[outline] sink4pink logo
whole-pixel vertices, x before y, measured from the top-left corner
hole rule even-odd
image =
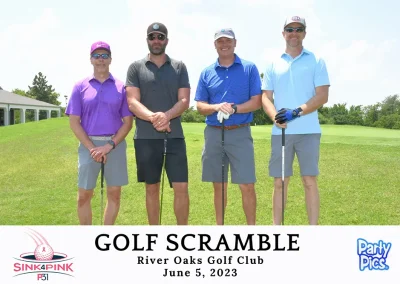
[[[31,237],[34,250],[31,252],[26,252],[21,254],[18,258],[14,257],[17,261],[13,264],[14,277],[24,275],[35,275],[36,280],[48,281],[52,278],[52,274],[64,275],[67,276],[74,277],[73,262],[71,261],[73,258],[68,257],[67,254],[55,251],[51,245],[41,234],[34,230],[30,229],[27,233]]]

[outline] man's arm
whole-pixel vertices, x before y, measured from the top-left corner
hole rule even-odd
[[[70,127],[73,132],[79,141],[89,150],[95,147],[95,146],[88,136],[84,129],[83,128],[80,121],[80,116],[74,115],[69,115],[69,117]]]
[[[258,110],[261,106],[261,101],[262,95],[260,94],[261,95],[256,95],[251,97],[247,102],[237,105],[237,112],[235,113],[247,113],[252,112]],[[232,110],[228,113],[232,113],[234,111]]]
[[[283,123],[281,124],[276,122],[275,117],[277,113],[276,109],[273,103],[273,91],[271,90],[263,90],[262,95],[262,106],[264,111],[269,117],[272,120],[274,124],[280,128],[285,128],[287,127],[287,123]]]
[[[151,118],[154,113],[148,109],[141,103],[140,102],[140,97],[141,97],[139,88],[131,86],[127,86],[126,89],[127,98],[129,109],[132,113],[134,113],[136,117],[138,117],[143,120],[147,121],[151,121]]]
[[[271,90],[263,90],[262,95],[262,106],[264,111],[269,117],[272,121],[275,121],[275,116],[277,113],[277,112],[273,103],[273,91]]]
[[[190,88],[179,88],[178,91],[178,101],[171,109],[166,112],[165,113],[169,121],[170,120],[180,116],[185,110],[189,108],[190,98]]]
[[[197,101],[196,106],[198,112],[202,115],[203,115],[207,116],[212,114],[215,112],[219,111],[219,105],[221,104],[210,104],[207,102],[201,101]]]
[[[302,115],[305,115],[313,112],[328,102],[329,90],[329,85],[324,85],[326,86],[320,86],[315,88],[317,94],[304,104],[300,106],[303,110]]]
[[[119,129],[113,138],[114,143],[117,145],[126,138],[126,137],[132,128],[133,122],[133,116],[126,116],[122,118],[123,122],[123,124]]]

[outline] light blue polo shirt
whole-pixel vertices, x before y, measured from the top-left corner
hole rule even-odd
[[[249,61],[241,59],[235,54],[235,59],[233,64],[227,68],[220,65],[218,60],[213,64],[204,69],[201,74],[197,87],[196,94],[194,100],[206,102],[210,104],[217,104],[225,102],[239,104],[246,102],[253,96],[260,95],[261,93],[261,80],[259,72],[255,64]],[[228,120],[224,121],[226,126],[243,124],[252,122],[253,118],[253,112],[248,113],[236,113],[230,116]],[[205,121],[207,125],[220,126],[221,124],[217,119],[217,112],[207,116]]]
[[[270,63],[267,67],[263,79],[262,90],[274,91],[274,104],[277,111],[283,108],[295,109],[310,100],[316,93],[314,88],[330,84],[329,78],[324,60],[318,57],[311,52],[303,48],[301,54],[294,59],[287,53],[282,54],[280,58]],[[288,123],[286,130],[286,134],[302,134],[321,133],[321,130],[318,118],[318,112],[316,111],[300,117]],[[272,135],[281,135],[281,129],[274,125],[272,129]]]

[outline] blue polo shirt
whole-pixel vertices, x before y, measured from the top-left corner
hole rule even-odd
[[[195,97],[195,101],[202,101],[211,104],[217,104],[225,102],[239,104],[246,102],[253,96],[260,95],[261,93],[261,81],[259,72],[255,64],[241,59],[235,54],[235,59],[232,65],[228,67],[224,67],[220,65],[218,60],[213,64],[203,70],[198,83]],[[226,126],[250,123],[253,119],[253,112],[248,113],[236,113],[230,116],[228,120],[224,121]],[[217,119],[217,112],[207,116],[205,121],[207,125],[220,126],[221,124]]]
[[[266,90],[273,91],[274,95],[274,104],[277,111],[283,108],[295,109],[309,100],[316,95],[315,88],[321,86],[330,85],[327,69],[323,59],[318,57],[311,52],[303,48],[301,54],[294,58],[285,53],[279,58],[268,65],[263,78],[262,90]],[[288,123],[286,130],[286,134],[304,134],[321,133],[321,130],[318,118],[318,112],[316,111],[300,117]],[[281,129],[274,125],[272,129],[272,135],[281,135]]]

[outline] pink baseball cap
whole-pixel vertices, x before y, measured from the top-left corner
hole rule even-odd
[[[95,50],[100,49],[106,50],[111,53],[110,45],[102,41],[98,41],[98,42],[93,43],[91,46],[90,54],[92,54]]]

